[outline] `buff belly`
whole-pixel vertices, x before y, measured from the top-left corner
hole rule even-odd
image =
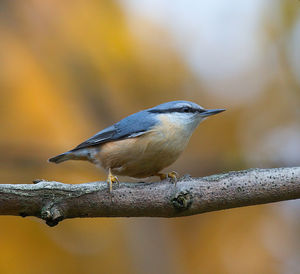
[[[172,131],[165,134],[162,132],[154,131],[138,137],[111,142],[106,143],[101,146],[97,156],[96,154],[97,159],[107,171],[110,167],[113,174],[119,175],[123,175],[138,178],[150,177],[155,175],[164,168],[172,164],[179,156],[184,149],[190,137],[183,134],[178,136],[171,133]]]

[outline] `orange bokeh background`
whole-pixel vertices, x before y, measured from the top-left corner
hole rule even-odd
[[[47,164],[48,158],[72,148],[105,127],[134,112],[171,100],[190,100],[208,108],[227,108],[226,112],[210,119],[199,126],[182,156],[170,169],[197,177],[232,170],[256,167],[263,168],[300,165],[300,49],[300,1],[220,1],[218,6],[210,6],[209,1],[187,1],[183,7],[176,1],[163,4],[157,1],[91,1],[11,1],[5,0],[0,2],[0,152],[0,183],[31,183],[33,179],[41,178],[69,183],[80,183],[106,179],[104,172],[85,162],[69,162],[59,165]],[[300,245],[299,202],[292,201],[268,205],[248,207],[176,219],[134,218],[108,218],[66,220],[51,229],[38,219],[0,216],[0,273],[297,273],[300,268]]]

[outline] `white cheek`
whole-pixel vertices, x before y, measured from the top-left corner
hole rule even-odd
[[[185,131],[189,131],[192,133],[196,128],[202,120],[203,119],[199,116],[196,116],[191,114],[173,113],[171,114],[165,114],[171,123],[185,130]]]

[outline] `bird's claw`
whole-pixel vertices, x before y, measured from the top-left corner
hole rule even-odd
[[[171,172],[164,174],[166,173],[161,173],[157,174],[160,178],[160,180],[170,179],[175,185],[175,187],[179,177],[179,174],[177,172],[173,171]]]
[[[176,187],[176,184],[179,178],[179,174],[175,171],[173,171],[167,174],[168,178],[172,179],[171,180],[175,185]]]

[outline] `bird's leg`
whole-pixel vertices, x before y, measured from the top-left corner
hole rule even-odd
[[[177,172],[174,171],[167,173],[161,173],[155,174],[160,177],[160,180],[164,180],[169,178],[175,185],[176,186],[177,181],[179,177],[179,174]]]
[[[119,182],[118,178],[111,173],[111,168],[109,168],[109,173],[107,178],[107,182],[109,189],[110,194],[112,191],[112,185],[113,183],[117,183],[119,187]]]

